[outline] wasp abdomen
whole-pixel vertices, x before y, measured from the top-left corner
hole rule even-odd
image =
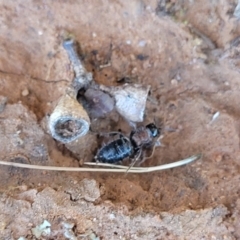
[[[115,163],[121,161],[127,157],[131,156],[132,154],[132,147],[131,143],[128,138],[124,138],[126,137],[115,140],[102,148],[101,148],[96,157],[96,160],[100,162],[107,163]]]

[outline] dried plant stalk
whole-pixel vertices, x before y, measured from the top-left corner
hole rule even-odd
[[[202,156],[202,154],[198,154],[190,157],[186,159],[172,163],[158,166],[150,167],[132,167],[132,168],[128,170],[128,166],[115,165],[90,162],[84,164],[90,165],[101,166],[112,167],[110,168],[83,168],[65,167],[43,166],[34,165],[18,163],[2,161],[0,161],[0,165],[4,165],[23,168],[34,169],[39,170],[60,171],[81,172],[107,172],[126,173],[127,169],[129,173],[144,173],[158,171],[164,170],[177,167],[188,164],[198,159]],[[116,168],[118,169],[114,169],[114,167]]]

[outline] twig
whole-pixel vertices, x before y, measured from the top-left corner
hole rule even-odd
[[[89,162],[85,162],[86,165],[93,165],[97,166],[112,167],[110,168],[82,168],[66,167],[44,166],[26,164],[10,162],[2,161],[0,161],[0,165],[4,165],[9,166],[24,168],[40,170],[59,171],[81,172],[121,172],[125,173],[128,168],[128,166],[124,166],[108,164]],[[177,167],[190,163],[198,159],[202,156],[202,154],[198,154],[190,157],[186,159],[176,162],[159,166],[149,167],[146,168],[142,167],[133,167],[127,172],[132,173],[142,173],[158,171]],[[113,169],[113,167],[117,168],[119,169]]]
[[[86,72],[86,70],[81,61],[78,55],[76,48],[75,41],[72,39],[67,39],[63,42],[63,46],[67,53],[70,61],[71,61],[72,64],[77,78],[85,74]]]
[[[88,72],[87,71],[81,61],[78,55],[76,47],[76,42],[73,40],[75,39],[67,39],[63,42],[63,46],[67,53],[70,61],[73,67],[75,73],[75,77],[73,81],[73,86],[77,93],[81,88],[86,88],[90,83],[92,80],[92,73]]]

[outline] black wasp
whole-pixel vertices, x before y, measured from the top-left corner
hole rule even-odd
[[[134,164],[138,160],[142,153],[142,149],[147,148],[153,145],[154,141],[160,134],[160,129],[155,126],[152,122],[144,127],[139,127],[132,131],[131,132],[129,137],[124,136],[121,132],[117,132],[119,138],[111,142],[104,146],[100,149],[95,157],[96,162],[109,163],[117,163],[127,158],[134,159]]]

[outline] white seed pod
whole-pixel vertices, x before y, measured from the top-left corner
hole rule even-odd
[[[76,99],[75,95],[70,92],[66,91],[66,93],[59,101],[49,119],[49,127],[52,137],[59,141],[63,143],[69,143],[87,134],[89,130],[90,124],[90,120],[88,114],[82,106]]]

